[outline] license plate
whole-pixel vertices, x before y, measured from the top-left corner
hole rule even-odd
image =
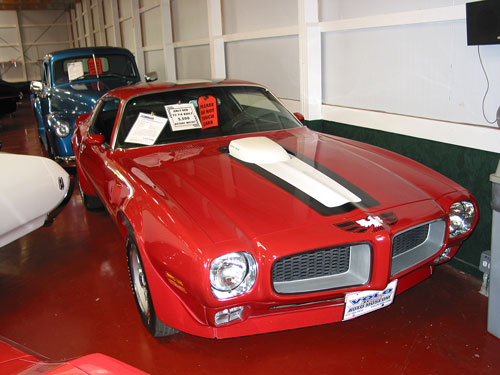
[[[343,320],[349,320],[371,312],[380,309],[389,305],[393,302],[397,285],[397,280],[394,280],[389,283],[385,289],[380,291],[372,290],[349,293],[345,295],[345,307]]]

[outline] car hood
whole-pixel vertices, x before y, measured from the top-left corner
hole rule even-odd
[[[111,89],[135,83],[134,81],[114,77],[114,78],[101,79],[97,80],[81,81],[59,85],[55,89],[51,98],[51,102],[52,112],[66,113],[73,116],[91,112],[98,99]]]
[[[273,142],[280,145],[303,162],[340,185],[341,194],[336,207],[328,207],[311,197],[308,188],[291,181],[285,181],[275,173],[239,159],[230,153],[228,146],[235,137],[173,145],[123,151],[121,163],[134,180],[150,191],[156,202],[163,202],[171,206],[173,201],[198,224],[214,242],[224,241],[244,234],[246,238],[252,240],[271,233],[298,228],[304,228],[326,222],[333,223],[343,221],[354,216],[362,217],[413,202],[432,200],[457,189],[458,185],[428,168],[395,154],[368,146],[303,129],[260,134]],[[293,175],[292,180],[301,174],[311,174],[310,170]],[[243,135],[238,138],[248,138],[254,135]],[[249,154],[259,154],[250,148]],[[269,153],[263,158],[274,158]],[[354,198],[348,193],[354,193]]]

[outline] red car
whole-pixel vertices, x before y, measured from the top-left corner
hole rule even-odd
[[[44,361],[36,354],[29,354],[27,350],[19,345],[0,336],[0,374],[5,375],[146,375],[148,374],[120,361],[102,354],[97,353],[91,354],[71,360],[63,362],[54,362]]]
[[[395,296],[430,276],[435,265],[451,259],[477,223],[477,203],[468,191],[438,173],[404,157],[373,146],[312,131],[305,127],[265,87],[247,82],[227,80],[216,82],[181,84],[140,84],[110,91],[99,100],[92,113],[79,117],[72,142],[84,205],[90,209],[104,205],[125,238],[132,288],[142,320],[153,336],[166,336],[180,331],[209,338],[227,338],[317,325],[351,319],[390,304]]]

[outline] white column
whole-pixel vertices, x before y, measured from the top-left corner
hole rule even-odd
[[[97,21],[97,25],[94,26],[96,26],[99,33],[99,45],[103,46],[107,45],[106,36],[106,32],[104,26],[104,21],[103,4],[103,0],[98,0],[96,1]],[[96,43],[97,45],[97,41],[96,39]]]
[[[69,38],[70,46],[68,47],[73,48],[77,46],[76,42],[76,22],[75,18],[76,18],[75,14],[74,9],[71,9],[71,11],[66,12],[66,21],[68,25],[67,27],[67,31]]]
[[[78,34],[78,47],[84,47],[86,46],[86,42],[84,29],[83,24],[83,19],[82,4],[80,3],[76,3],[76,12],[77,16],[76,18],[77,22]]]
[[[135,53],[135,57],[136,61],[141,77],[143,77],[145,73],[145,65],[144,52],[142,42],[142,38],[141,23],[139,9],[138,4],[138,0],[131,0],[132,19],[134,31]]]
[[[117,0],[110,0],[111,2],[111,8],[112,14],[111,14],[113,29],[113,46],[120,47],[122,46],[121,36],[120,23],[119,19],[118,10]]]
[[[208,12],[208,19],[210,47],[211,73],[212,79],[219,78],[223,79],[226,78],[225,53],[222,29],[222,15],[221,0],[208,0],[207,4]]]
[[[171,0],[161,0],[160,4],[161,12],[163,39],[163,54],[164,58],[165,70],[167,80],[172,82],[177,80],[176,66],[175,55],[175,50],[174,46],[171,9]]]
[[[25,60],[24,55],[23,44],[20,30],[19,17],[18,11],[15,11],[16,15],[15,19],[16,23],[16,28],[17,44],[19,48],[20,58],[20,62],[22,65],[22,67],[23,81],[27,81],[27,72]]]
[[[86,32],[85,37],[87,46],[93,46],[95,45],[95,41],[93,31],[93,27],[92,16],[89,1],[91,0],[84,0],[82,1],[83,11],[83,20],[85,24],[85,28]]]
[[[318,0],[298,0],[299,12],[299,49],[300,71],[300,93],[301,111],[306,120],[314,120],[322,118],[322,89],[321,44],[321,32],[319,24],[319,17]]]

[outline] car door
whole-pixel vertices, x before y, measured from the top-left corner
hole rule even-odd
[[[112,134],[116,118],[119,114],[120,100],[114,97],[108,97],[100,101],[95,110],[86,134],[82,134],[82,139],[79,151],[79,159],[80,165],[104,204],[109,211],[115,211],[117,203],[116,191],[118,184],[123,187],[123,184],[119,182],[114,170],[115,163],[113,159],[113,151],[111,147]]]

